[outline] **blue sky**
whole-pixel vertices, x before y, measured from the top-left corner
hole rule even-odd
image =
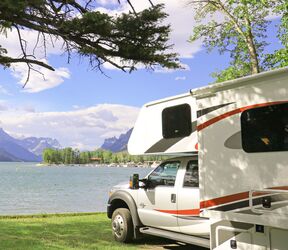
[[[225,68],[228,64],[229,59],[228,55],[219,55],[217,51],[208,54],[202,46],[200,40],[192,44],[187,42],[194,24],[192,10],[175,0],[166,0],[166,9],[170,16],[167,20],[172,26],[171,43],[174,43],[174,51],[179,53],[181,62],[185,66],[186,70],[169,71],[163,70],[148,71],[144,69],[140,69],[130,74],[122,72],[106,64],[104,70],[109,78],[98,72],[92,71],[86,60],[79,60],[78,56],[73,56],[71,63],[67,65],[67,55],[63,55],[59,47],[48,46],[48,62],[56,68],[56,76],[49,72],[44,72],[48,82],[43,80],[41,76],[33,75],[24,90],[22,88],[26,75],[25,65],[9,69],[0,69],[0,126],[13,135],[20,137],[35,136],[52,137],[58,139],[63,146],[71,146],[83,149],[91,149],[99,147],[104,139],[111,136],[116,136],[132,127],[136,119],[140,107],[146,102],[186,92],[190,89],[205,85],[213,81],[210,74],[215,71]],[[0,44],[6,45],[11,54],[19,54],[17,40],[11,32],[7,37],[0,37]],[[102,0],[98,2],[104,11],[113,13],[126,10],[128,6],[120,6],[112,0]],[[274,20],[268,31],[268,39],[269,45],[266,50],[273,51],[280,46],[275,36],[277,19]],[[31,43],[35,42],[35,33],[22,33]],[[137,1],[134,6],[139,10],[145,7],[145,1]],[[39,58],[44,57],[39,51]]]

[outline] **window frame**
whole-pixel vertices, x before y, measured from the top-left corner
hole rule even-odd
[[[162,135],[164,139],[170,139],[182,137],[186,137],[192,134],[192,120],[191,107],[188,103],[184,103],[179,105],[173,106],[168,107],[162,110]],[[169,130],[169,123],[167,122],[169,114],[171,117],[171,113],[174,112],[179,112],[179,109],[183,108],[183,113],[186,117],[187,116],[188,123],[185,125],[187,130],[183,130],[184,132],[177,134],[172,134],[171,131],[172,129],[170,128]]]

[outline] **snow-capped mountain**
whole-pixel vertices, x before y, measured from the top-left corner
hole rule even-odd
[[[60,149],[61,147],[60,143],[55,139],[50,138],[46,137],[39,137],[41,138],[33,137],[30,137],[20,140],[20,145],[28,150],[38,156],[42,155],[43,150],[47,148]]]
[[[62,148],[57,140],[49,138],[40,138],[32,137],[21,139],[17,139],[11,136],[7,133],[0,127],[0,161],[25,161],[36,162],[42,160],[42,153],[45,148]]]

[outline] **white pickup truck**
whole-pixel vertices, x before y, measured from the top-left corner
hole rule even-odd
[[[198,160],[196,155],[170,159],[163,162],[142,180],[139,180],[137,175],[133,175],[129,185],[117,186],[111,190],[107,210],[108,217],[112,219],[112,229],[115,240],[122,242],[129,242],[134,238],[138,238],[142,233],[149,234],[172,239],[209,248],[209,236],[210,224],[208,219],[199,216],[200,211],[199,204],[199,187]]]

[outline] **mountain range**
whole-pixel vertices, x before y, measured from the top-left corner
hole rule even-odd
[[[59,142],[55,139],[50,138],[46,137],[31,137],[19,139],[13,137],[6,132],[0,127],[0,161],[11,161],[38,162],[42,161],[42,153],[44,149],[49,148],[58,149],[62,148]],[[101,147],[102,149],[109,150],[113,152],[119,152],[127,150],[127,144],[133,129],[129,129],[127,132],[122,134],[118,137],[113,137],[105,139]]]
[[[11,136],[7,133],[0,127],[0,161],[19,161],[36,162],[40,162],[42,159],[42,153],[45,148],[52,148],[57,149],[62,147],[56,139],[40,137],[41,138],[34,137],[30,137],[22,139],[17,139]]]
[[[116,152],[126,151],[129,138],[130,138],[133,128],[131,128],[125,133],[121,134],[118,138],[114,136],[115,137],[108,138],[104,140],[104,142],[101,147],[102,149],[109,150],[115,153]]]

